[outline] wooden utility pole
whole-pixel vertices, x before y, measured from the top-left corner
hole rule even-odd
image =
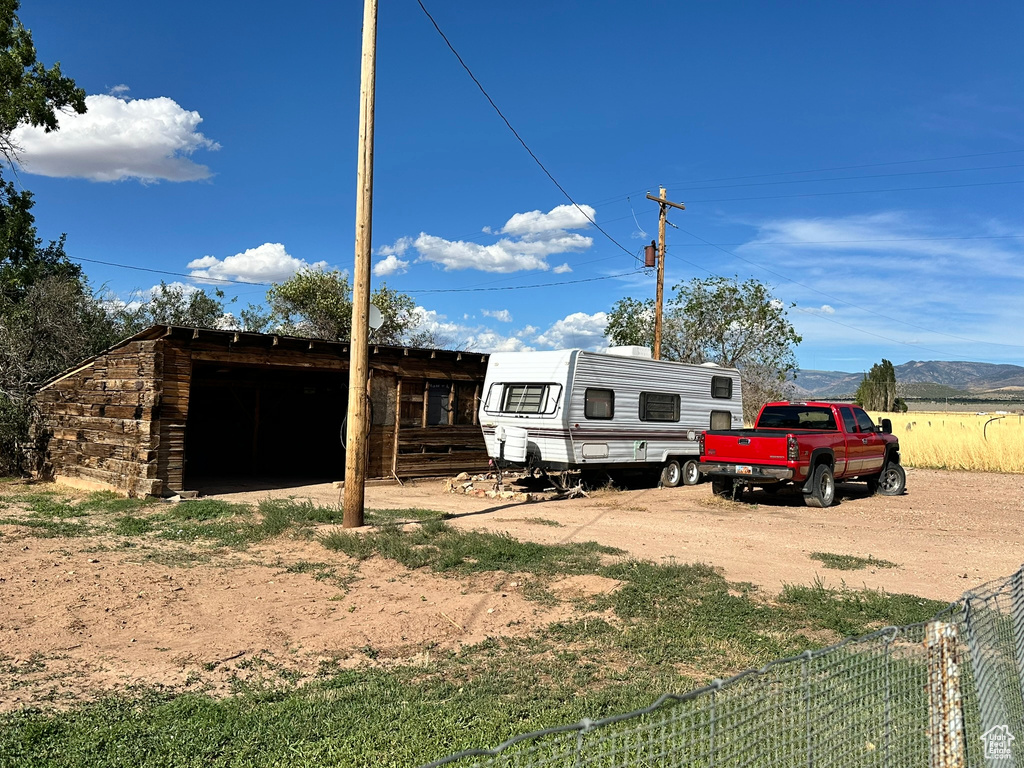
[[[364,522],[364,497],[366,476],[368,424],[368,360],[373,177],[373,156],[376,34],[377,22],[377,0],[364,0],[357,176],[357,189],[355,235],[355,266],[354,270],[348,397],[347,442],[343,515],[343,528],[360,527]]]
[[[667,211],[669,206],[685,211],[685,204],[671,202],[666,199],[666,191],[665,187],[660,187],[660,194],[658,198],[648,193],[646,198],[660,203],[658,254],[655,314],[654,345],[652,352],[654,359],[661,359],[662,328],[665,261]]]

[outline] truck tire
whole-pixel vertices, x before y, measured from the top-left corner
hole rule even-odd
[[[683,471],[678,461],[673,459],[666,462],[661,473],[661,485],[664,487],[673,488],[678,486],[684,479]]]
[[[865,478],[866,484],[869,495],[874,495],[878,492],[880,479],[880,475],[873,475]]]
[[[823,508],[831,506],[835,499],[835,482],[832,470],[827,464],[820,464],[815,468],[812,478],[810,492],[803,497],[807,506]]]
[[[686,461],[682,467],[682,479],[684,485],[691,486],[698,484],[701,478],[701,474],[698,468],[698,462],[692,459]]]
[[[877,479],[877,489],[880,494],[886,496],[897,496],[904,493],[906,485],[906,475],[904,470],[901,465],[890,461],[884,467]]]

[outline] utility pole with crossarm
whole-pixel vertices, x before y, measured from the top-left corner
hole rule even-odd
[[[667,200],[665,187],[660,187],[660,195],[656,197],[648,193],[646,198],[658,202],[660,206],[656,297],[655,308],[655,318],[654,341],[652,353],[654,359],[661,359],[662,328],[666,237],[666,224],[668,207],[673,207],[685,211],[685,205]]]

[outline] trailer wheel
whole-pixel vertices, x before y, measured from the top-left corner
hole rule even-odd
[[[686,461],[682,467],[682,480],[684,485],[690,486],[698,484],[701,478],[701,474],[698,468],[698,462],[692,459]]]
[[[678,461],[674,459],[667,461],[662,470],[661,477],[661,486],[666,487],[673,488],[678,486],[684,480],[683,471]]]
[[[826,464],[819,464],[814,471],[809,494],[804,497],[807,506],[824,508],[832,505],[835,499],[835,480],[831,468]]]

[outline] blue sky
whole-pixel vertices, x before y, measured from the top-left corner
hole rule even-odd
[[[796,352],[804,368],[859,371],[884,357],[898,364],[914,359],[1024,364],[1024,183],[1024,4],[1010,2],[788,3],[561,2],[469,3],[424,0],[427,9],[525,142],[574,201],[608,234],[596,229],[534,162],[475,86],[414,0],[380,0],[373,239],[375,278],[414,296],[426,322],[455,344],[485,351],[602,346],[606,314],[618,298],[654,296],[654,275],[637,269],[641,248],[657,234],[657,206],[644,197],[662,186],[688,209],[670,214],[666,287],[711,274],[762,280],[784,302],[803,341]],[[57,62],[90,94],[88,115],[63,119],[59,135],[20,131],[20,183],[35,193],[38,230],[46,240],[67,232],[69,256],[82,260],[91,281],[126,297],[163,279],[210,287],[204,276],[241,281],[223,286],[236,311],[264,297],[262,282],[280,281],[305,265],[352,271],[362,2],[145,2],[24,0],[20,13],[45,63]],[[99,261],[187,275],[178,277],[103,265]]]

